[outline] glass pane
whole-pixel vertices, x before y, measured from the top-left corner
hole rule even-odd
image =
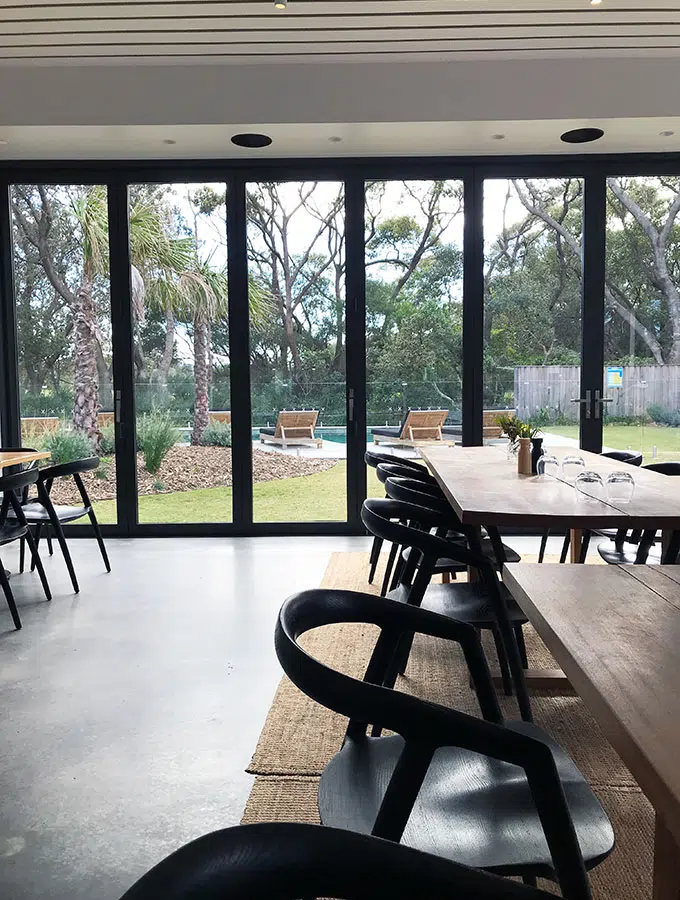
[[[604,412],[603,449],[643,451],[643,463],[680,459],[680,234],[677,223],[680,200],[680,178],[673,177],[608,178],[605,310],[605,350],[604,397],[608,400]]]
[[[417,455],[417,441],[438,438],[436,419],[443,423],[443,439],[453,441],[461,437],[463,243],[463,184],[459,181],[380,181],[366,184],[367,425],[370,445],[396,454]],[[367,473],[369,496],[385,496],[372,468]],[[407,434],[409,409],[415,429]],[[434,418],[416,415],[430,410]]]
[[[250,336],[253,448],[253,514],[255,522],[344,521],[347,516],[346,464],[345,286],[344,184],[337,182],[248,183],[247,187],[248,259],[250,282]]]
[[[579,446],[579,404],[571,402],[580,392],[581,296],[582,267],[581,254],[583,181],[579,179],[519,179],[484,181],[485,290],[484,323],[484,441],[499,440],[498,415],[505,411],[539,427],[548,445]]]
[[[227,305],[227,260],[225,184],[202,184],[136,185],[130,187],[130,248],[132,271],[138,494],[139,523],[228,522],[232,520],[231,415]]]
[[[113,419],[111,320],[109,271],[107,189],[103,186],[51,185],[12,185],[11,195],[21,417],[23,445],[51,450],[53,462],[65,462],[98,452],[102,461],[97,471],[82,476],[101,523],[117,522]],[[62,503],[80,502],[76,486],[71,480],[55,486],[55,494]]]

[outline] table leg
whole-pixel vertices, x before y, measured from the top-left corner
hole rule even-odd
[[[579,564],[582,546],[582,538],[583,534],[582,529],[571,529],[570,552],[570,562],[573,564],[578,562]]]
[[[653,882],[653,900],[680,900],[680,854],[677,842],[666,826],[660,815],[657,812],[655,823],[655,836]]]

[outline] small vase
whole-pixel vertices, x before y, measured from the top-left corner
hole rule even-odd
[[[531,449],[531,464],[532,474],[537,474],[537,464],[540,458],[543,454],[545,452],[543,448],[543,438],[533,438],[531,441],[532,448]]]
[[[523,475],[532,475],[532,467],[531,450],[530,446],[531,442],[530,438],[519,438],[518,469],[518,474]]]
[[[519,444],[517,439],[513,440],[509,440],[506,451],[507,458],[510,460],[516,460],[519,449]]]

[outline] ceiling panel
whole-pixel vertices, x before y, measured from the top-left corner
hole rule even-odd
[[[454,59],[487,53],[493,59],[530,56],[671,55],[680,50],[680,0],[604,0],[595,7],[587,0],[412,0],[289,0],[287,10],[277,11],[272,0],[201,0],[170,3],[159,0],[100,0],[96,4],[70,0],[49,3],[0,1],[0,61],[86,60],[90,62],[146,58],[150,62],[202,58],[227,62],[309,60]]]

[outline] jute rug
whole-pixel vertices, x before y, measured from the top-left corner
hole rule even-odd
[[[651,870],[653,846],[653,811],[634,780],[587,711],[579,697],[556,697],[546,693],[531,697],[536,722],[566,748],[600,798],[613,823],[617,838],[617,850],[590,876],[596,900],[647,900],[651,895]],[[294,821],[319,822],[316,801],[318,778],[329,759],[339,750],[347,721],[308,699],[284,677],[277,691],[248,770],[257,776],[242,821]],[[398,681],[396,689],[474,714],[480,713],[468,680],[461,652],[456,646],[438,639],[417,636],[405,676]],[[334,668],[361,678],[378,632],[373,627],[353,624],[318,629],[305,635],[307,651]],[[368,555],[360,553],[333,553],[321,586],[375,592],[367,585]],[[530,666],[554,668],[555,662],[532,628],[525,629]],[[500,697],[506,717],[519,718],[515,698]],[[490,646],[488,654],[493,666],[494,652]]]

